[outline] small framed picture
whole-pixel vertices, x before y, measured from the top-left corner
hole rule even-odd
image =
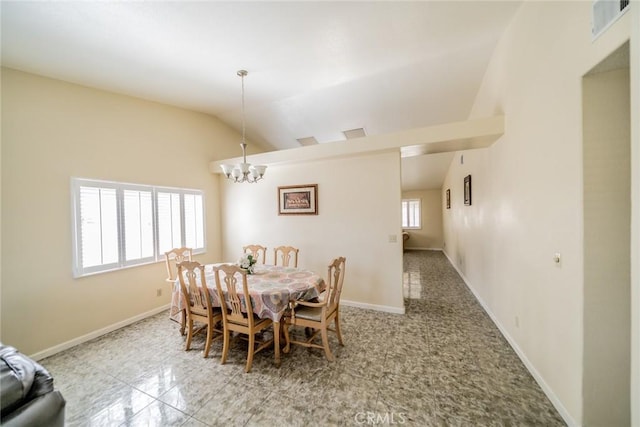
[[[318,184],[310,184],[308,185],[286,186],[278,187],[278,204],[279,206],[278,215],[318,215]]]
[[[472,186],[471,175],[467,175],[464,179],[464,204],[468,206],[473,204],[472,203]]]
[[[451,205],[450,189],[447,189],[446,192],[446,209],[450,209]]]

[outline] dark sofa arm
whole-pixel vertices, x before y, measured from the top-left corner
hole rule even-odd
[[[42,366],[27,356],[19,352],[13,347],[0,344],[0,425],[5,426],[64,426],[65,401],[60,392],[54,390],[53,379],[49,372]]]
[[[59,391],[55,391],[40,396],[32,400],[25,405],[17,409],[6,417],[2,419],[2,427],[8,427],[43,426],[60,427],[64,427],[65,406],[66,402]]]

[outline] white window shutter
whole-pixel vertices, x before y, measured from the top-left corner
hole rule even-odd
[[[204,197],[201,190],[176,189],[76,178],[72,178],[73,246],[73,273],[75,277],[164,260],[164,253],[174,248],[185,246],[191,247],[195,253],[203,253],[206,249],[206,241],[204,228]]]

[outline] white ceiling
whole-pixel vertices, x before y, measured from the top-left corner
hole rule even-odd
[[[402,191],[428,190],[437,189],[441,188],[447,171],[454,157],[454,153],[440,153],[428,155],[402,158]]]
[[[240,80],[235,71],[245,68],[250,74],[245,78],[247,138],[269,150],[299,147],[298,138],[315,137],[320,143],[346,139],[342,131],[363,127],[370,136],[466,119],[496,42],[519,6],[520,1],[326,2],[216,2],[158,1],[136,2],[21,2],[1,1],[2,62],[4,66],[101,89],[112,91],[213,114],[236,129],[240,128]]]

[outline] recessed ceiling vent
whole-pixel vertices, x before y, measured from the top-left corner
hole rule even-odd
[[[618,19],[629,9],[630,0],[593,0],[592,5],[592,40],[594,40],[603,33]]]
[[[365,137],[366,135],[365,130],[362,128],[358,128],[354,129],[343,131],[343,133],[347,139],[351,139]]]
[[[306,137],[304,138],[300,138],[296,140],[301,144],[299,145],[306,146],[314,145],[318,144],[318,141],[314,138],[316,137]]]

